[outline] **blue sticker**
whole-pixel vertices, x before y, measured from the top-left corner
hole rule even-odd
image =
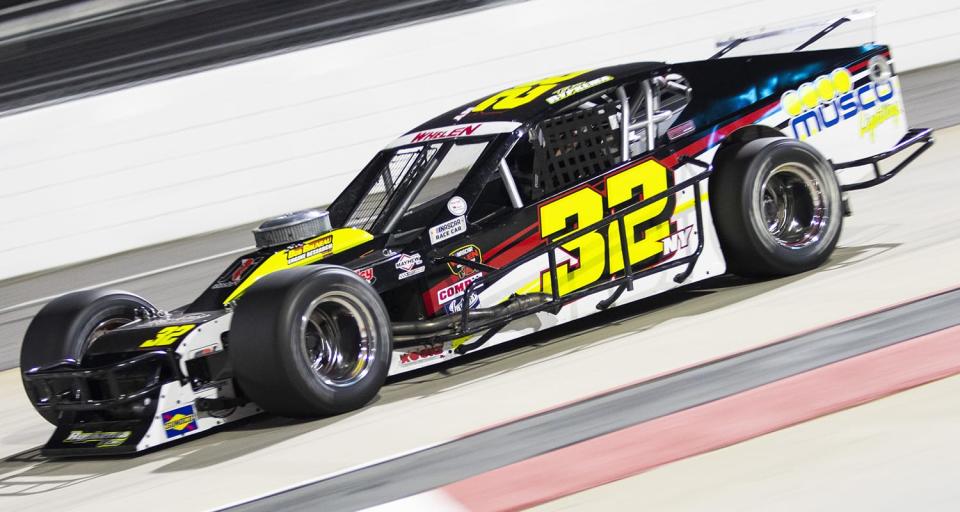
[[[198,427],[196,421],[196,416],[194,408],[191,404],[163,413],[162,418],[166,435],[169,438],[177,437],[196,430]]]

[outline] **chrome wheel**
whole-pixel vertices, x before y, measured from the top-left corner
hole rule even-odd
[[[786,248],[795,249],[806,247],[817,242],[825,229],[828,216],[823,188],[815,172],[804,164],[792,162],[775,167],[765,178],[760,188],[758,209],[767,232],[776,243]]]
[[[312,302],[302,319],[301,336],[301,346],[307,361],[316,377],[329,386],[340,387],[350,386],[363,378],[367,373],[376,355],[376,348],[374,342],[373,315],[367,307],[349,295],[341,292],[332,291],[323,294]]]

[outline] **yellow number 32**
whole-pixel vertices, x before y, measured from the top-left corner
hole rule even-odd
[[[194,328],[196,324],[191,324],[187,325],[166,327],[162,329],[156,334],[155,338],[144,341],[139,347],[143,348],[172,345],[174,343],[181,337],[186,334]]]
[[[586,70],[573,73],[550,77],[517,86],[499,93],[483,101],[472,110],[476,112],[481,112],[487,110],[509,110],[526,104],[554,89],[559,84],[587,73]]]

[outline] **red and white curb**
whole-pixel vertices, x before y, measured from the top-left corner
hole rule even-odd
[[[497,511],[522,509],[635,475],[662,465],[718,449],[960,373],[960,325],[811,370],[722,399],[633,426],[500,468],[430,491],[368,509],[379,511]]]

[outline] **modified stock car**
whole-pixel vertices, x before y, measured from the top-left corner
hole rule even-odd
[[[57,426],[43,453],[55,456],[133,453],[196,434],[262,412],[298,417],[332,415],[362,407],[375,397],[387,376],[442,362],[609,308],[729,272],[752,276],[778,276],[807,271],[825,263],[837,243],[846,209],[845,192],[876,185],[894,176],[933,143],[930,130],[908,129],[900,88],[887,47],[873,44],[841,49],[784,53],[671,64],[643,62],[563,74],[519,85],[451,111],[402,136],[378,153],[328,209],[300,212],[265,221],[254,233],[258,249],[235,260],[193,303],[166,313],[139,296],[115,291],[80,291],[52,301],[33,320],[22,344],[21,363],[26,392],[40,414]],[[910,154],[885,174],[877,163],[913,145]]]

